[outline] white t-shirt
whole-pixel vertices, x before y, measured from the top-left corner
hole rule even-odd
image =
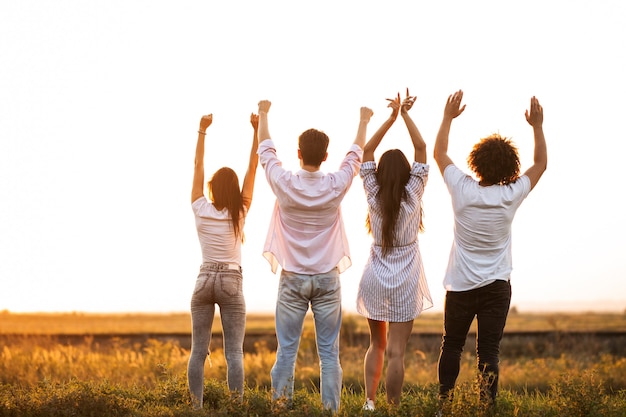
[[[524,175],[515,182],[507,185],[480,186],[478,181],[462,172],[459,168],[452,164],[445,168],[443,177],[451,196],[454,215],[454,237],[444,281],[444,288],[449,291],[465,291],[485,286],[497,280],[509,280],[512,269],[511,224],[517,210],[530,191],[530,179]]]
[[[213,262],[230,263],[241,265],[241,238],[236,238],[232,225],[232,221],[228,209],[217,210],[214,205],[203,196],[192,203],[192,207],[195,217],[196,227],[201,247],[203,263]],[[244,216],[240,216],[240,229],[242,232],[245,220],[245,206],[244,209]]]

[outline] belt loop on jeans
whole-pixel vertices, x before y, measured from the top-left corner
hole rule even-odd
[[[239,264],[235,263],[210,262],[202,263],[202,267],[206,267],[214,269],[223,270],[235,270],[241,272],[242,270],[241,266]]]

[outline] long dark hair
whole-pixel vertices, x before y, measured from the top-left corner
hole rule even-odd
[[[216,171],[208,184],[210,198],[217,209],[227,208],[229,212],[235,236],[244,240],[243,232],[240,228],[240,219],[243,214],[243,201],[239,187],[239,181],[235,172],[231,169],[227,167],[223,167]]]
[[[405,187],[409,180],[411,167],[405,155],[399,149],[393,149],[385,152],[380,158],[376,174],[376,178],[379,188],[376,198],[381,209],[382,213],[382,243],[381,241],[383,255],[387,254],[390,248],[394,246],[396,241],[395,230],[402,200],[407,198]],[[366,227],[369,233],[371,233],[371,224],[369,214],[366,219]],[[423,225],[421,215],[419,230],[423,232]],[[420,205],[420,214],[423,208]]]

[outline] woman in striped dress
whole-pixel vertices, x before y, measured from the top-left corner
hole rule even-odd
[[[419,131],[408,113],[416,99],[407,90],[406,98],[401,102],[399,93],[395,99],[388,99],[392,113],[365,146],[360,174],[364,185],[368,206],[367,228],[374,238],[359,286],[357,301],[357,311],[367,318],[370,331],[370,345],[365,356],[364,370],[366,395],[365,410],[373,410],[376,392],[381,377],[386,350],[388,362],[386,380],[387,403],[399,405],[404,377],[404,354],[413,325],[413,321],[423,310],[432,307],[432,300],[426,280],[418,243],[418,234],[422,229],[422,198],[429,168],[426,164],[426,145]],[[402,152],[397,149],[388,150],[380,158],[378,168],[374,160],[374,152],[397,117],[399,112],[402,116],[414,146],[414,161],[412,167]]]

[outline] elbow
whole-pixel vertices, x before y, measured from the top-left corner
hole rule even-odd
[[[541,157],[534,161],[534,164],[539,167],[542,171],[542,172],[546,170],[548,161],[547,156]]]
[[[369,144],[365,144],[365,145],[360,147],[363,149],[363,154],[369,154],[373,155],[375,150],[375,147],[369,146]],[[358,146],[358,143],[357,144]]]

